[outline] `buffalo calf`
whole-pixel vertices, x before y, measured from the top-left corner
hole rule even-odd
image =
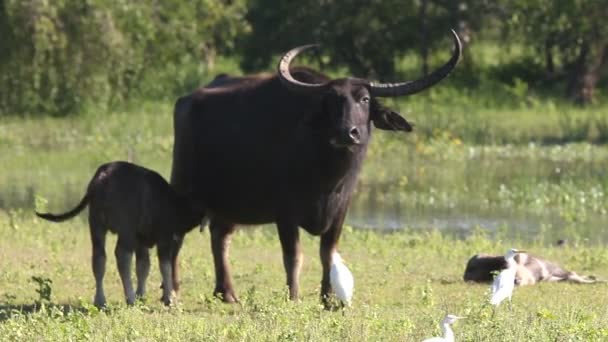
[[[62,214],[36,213],[41,218],[55,222],[61,222],[73,217],[89,205],[89,224],[92,243],[92,266],[96,284],[95,305],[104,306],[106,301],[103,286],[106,259],[105,248],[106,233],[110,231],[118,235],[115,253],[127,303],[132,304],[137,296],[143,296],[145,292],[145,284],[150,268],[149,249],[156,244],[162,278],[162,301],[167,305],[171,304],[172,296],[179,290],[177,257],[183,241],[184,235],[199,223],[204,214],[200,205],[193,205],[192,199],[187,196],[177,194],[162,176],[151,170],[126,162],[118,161],[101,165],[89,183],[87,190],[82,200],[74,209]],[[133,251],[136,256],[137,289],[134,293],[131,278],[131,268]]]
[[[515,256],[516,270],[515,283],[520,286],[527,285],[532,285],[538,282],[543,281],[555,282],[558,281],[568,281],[578,283],[594,283],[595,280],[582,277],[572,271],[568,271],[556,264],[546,260],[524,253],[520,253]],[[494,256],[483,254],[479,254],[471,257],[466,266],[465,272],[463,277],[465,281],[482,282],[491,282],[495,271],[500,271],[508,267],[504,256]]]

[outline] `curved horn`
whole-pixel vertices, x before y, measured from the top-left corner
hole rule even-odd
[[[320,46],[317,44],[310,44],[297,47],[291,50],[284,54],[280,60],[278,67],[278,72],[279,78],[283,84],[289,89],[293,91],[300,92],[315,92],[324,88],[327,83],[316,84],[306,83],[297,80],[293,78],[289,70],[290,63],[296,56],[304,50],[315,47]]]
[[[372,96],[381,97],[394,97],[414,94],[432,86],[446,77],[455,67],[461,57],[462,49],[462,45],[458,36],[454,30],[451,30],[454,41],[454,51],[452,56],[448,62],[438,69],[433,72],[429,75],[421,79],[413,81],[409,81],[398,83],[374,83],[370,84]]]

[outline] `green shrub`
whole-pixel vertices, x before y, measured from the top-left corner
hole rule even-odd
[[[233,48],[234,37],[248,28],[244,20],[244,1],[235,1],[228,4],[205,0],[187,2],[173,1],[119,1],[91,0],[85,2],[78,0],[43,1],[39,0],[9,0],[0,4],[0,34],[6,49],[0,61],[0,115],[20,113],[64,115],[78,111],[87,105],[94,105],[101,109],[122,104],[135,97],[157,98],[161,95],[172,97],[199,82],[200,71],[214,67],[216,53],[229,53]]]

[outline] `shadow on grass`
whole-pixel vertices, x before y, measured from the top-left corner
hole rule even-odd
[[[71,313],[78,312],[83,314],[87,314],[91,313],[91,307],[75,304],[36,303],[28,304],[23,303],[21,304],[12,304],[0,303],[0,323],[4,322],[20,315],[23,315],[27,316],[38,313],[45,312],[51,315],[55,315],[60,311],[64,316]]]

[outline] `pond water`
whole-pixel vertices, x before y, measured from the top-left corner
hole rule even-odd
[[[560,239],[583,242],[608,242],[607,216],[599,213],[587,214],[583,222],[575,222],[563,216],[559,210],[548,208],[542,212],[533,212],[523,209],[494,207],[490,208],[477,206],[473,206],[462,203],[452,207],[442,207],[431,205],[408,205],[396,200],[380,203],[376,200],[367,196],[356,196],[349,210],[346,223],[356,229],[375,229],[389,231],[404,229],[410,229],[416,231],[435,229],[463,238],[480,229],[488,232],[490,236],[499,234],[506,237],[517,238],[525,241],[537,239],[542,239],[547,243],[553,243]],[[396,196],[385,196],[391,198]]]
[[[466,236],[476,229],[483,229],[495,234],[527,240],[542,238],[549,243],[561,239],[595,242],[608,242],[608,149],[604,146],[596,146],[585,144],[542,146],[532,144],[521,146],[507,146],[463,147],[448,140],[428,146],[417,144],[415,148],[399,148],[383,154],[383,161],[372,161],[379,156],[371,155],[372,162],[367,165],[349,211],[347,223],[356,228],[368,228],[386,230],[404,229],[436,229],[453,233],[459,236]]]
[[[520,238],[524,240],[539,239],[550,243],[558,239],[608,243],[608,146],[583,144],[542,146],[536,145],[467,146],[450,137],[431,141],[385,140],[381,138],[371,145],[346,221],[354,228],[383,230],[414,229],[424,230],[437,229],[463,237],[476,230],[482,229],[499,236]],[[67,159],[61,166],[49,167],[47,161],[42,168],[34,161],[28,163],[34,166],[0,174],[0,209],[32,209],[37,195],[42,195],[53,209],[70,208],[79,201],[93,169],[100,163],[95,160],[86,160],[87,154],[77,159]],[[141,153],[147,159],[141,163],[161,171],[167,177],[170,161]],[[62,173],[57,176],[56,169],[61,169]]]

